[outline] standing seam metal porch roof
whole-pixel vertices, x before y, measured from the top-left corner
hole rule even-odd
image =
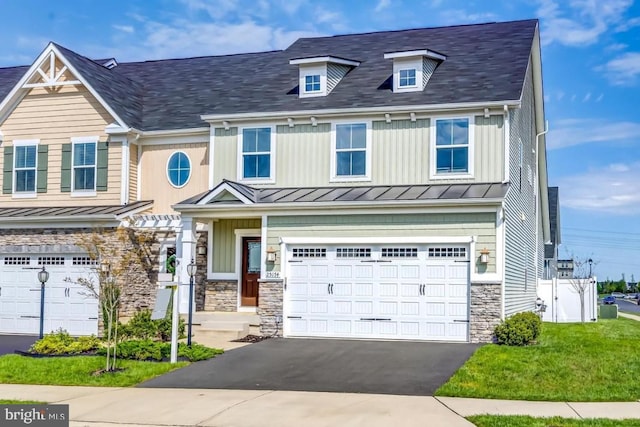
[[[33,219],[44,218],[51,218],[49,219],[75,217],[86,219],[87,217],[110,216],[116,217],[141,209],[152,206],[153,201],[137,201],[126,205],[74,206],[46,207],[8,207],[0,208],[0,222],[4,219],[29,218]]]
[[[82,76],[128,125],[144,131],[196,128],[204,126],[201,115],[227,115],[245,113],[270,113],[332,109],[475,103],[492,102],[519,102],[538,21],[524,20],[507,22],[392,31],[299,39],[285,50],[257,53],[123,63],[111,69],[61,46],[55,45]],[[349,58],[359,61],[360,65],[352,69],[327,96],[304,98],[298,97],[298,66],[288,64],[291,58],[329,56]],[[391,82],[393,60],[384,59],[384,52],[426,49],[442,53],[446,58],[436,69],[424,91],[393,93]],[[17,83],[28,67],[0,68],[0,97],[4,97]]]
[[[196,205],[225,186],[229,187],[239,192],[254,204],[304,203],[367,202],[377,202],[382,203],[391,201],[442,200],[499,199],[504,198],[509,187],[509,183],[451,184],[379,186],[331,187],[273,188],[256,188],[228,180],[224,180],[213,189],[178,203],[176,206]],[[223,200],[209,202],[200,206],[223,205],[227,206],[238,205],[236,201]]]

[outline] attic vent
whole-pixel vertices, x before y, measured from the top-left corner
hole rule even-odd
[[[105,60],[102,64],[103,66],[108,69],[112,69],[118,66],[118,64],[115,58],[111,58],[107,60]]]

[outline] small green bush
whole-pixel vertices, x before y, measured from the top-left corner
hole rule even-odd
[[[218,355],[223,353],[223,350],[211,348],[200,344],[193,343],[190,349],[185,343],[180,343],[178,349],[178,356],[187,358],[188,360],[192,362],[210,359]]]
[[[541,331],[542,323],[539,317],[534,312],[522,312],[514,315],[508,318],[495,327],[495,334],[498,344],[502,344],[512,346],[524,346],[533,343],[538,337]]]
[[[57,355],[80,354],[94,351],[101,347],[101,342],[96,336],[84,336],[76,338],[72,337],[68,332],[59,328],[56,332],[50,334],[46,334],[43,338],[35,342],[30,348],[29,352],[40,354]]]
[[[159,361],[170,358],[171,345],[168,343],[150,340],[131,340],[120,342],[117,346],[117,350],[116,354],[118,358],[146,361],[154,360]],[[185,343],[179,343],[178,348],[178,357],[183,357],[190,361],[197,361],[209,359],[223,352],[222,350],[210,348],[199,344],[194,343],[190,349]],[[99,349],[98,354],[102,355],[106,354],[106,349]]]
[[[126,324],[119,326],[119,335],[125,339],[154,340],[159,340],[165,342],[170,341],[171,337],[171,326],[172,322],[170,317],[158,320],[151,320],[151,310],[143,310],[136,313]],[[179,338],[185,338],[185,323],[183,319],[180,319],[178,328]]]

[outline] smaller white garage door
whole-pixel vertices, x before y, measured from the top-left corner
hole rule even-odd
[[[396,246],[374,245],[363,246],[343,245],[311,246],[300,245],[287,249],[287,279],[284,301],[284,332],[286,336],[328,337],[457,341],[468,341],[469,258],[467,246]]]
[[[19,334],[38,334],[40,322],[40,284],[37,277],[38,271],[44,266],[50,275],[45,287],[44,331],[47,333],[62,328],[66,330],[72,335],[89,335],[98,333],[98,299],[84,295],[88,292],[82,287],[64,280],[68,278],[74,281],[81,277],[90,279],[94,274],[92,270],[93,260],[86,256],[66,255],[6,255],[0,257],[0,333]]]

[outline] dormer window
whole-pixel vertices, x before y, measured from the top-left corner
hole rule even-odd
[[[405,88],[408,87],[417,87],[416,80],[416,71],[415,67],[410,69],[403,69],[399,70],[399,87]]]
[[[321,91],[320,76],[320,74],[314,74],[310,75],[306,75],[305,78],[305,86],[304,90],[306,93],[319,92]]]
[[[341,58],[327,56],[323,57],[298,58],[290,60],[290,65],[299,65],[299,98],[309,97],[326,96],[335,88],[343,77],[353,68],[358,66],[359,62]]]
[[[441,62],[445,60],[445,56],[428,50],[414,50],[410,51],[393,52],[384,54],[384,59],[393,59],[393,74],[392,76],[394,92],[404,92],[423,91],[436,68]]]

